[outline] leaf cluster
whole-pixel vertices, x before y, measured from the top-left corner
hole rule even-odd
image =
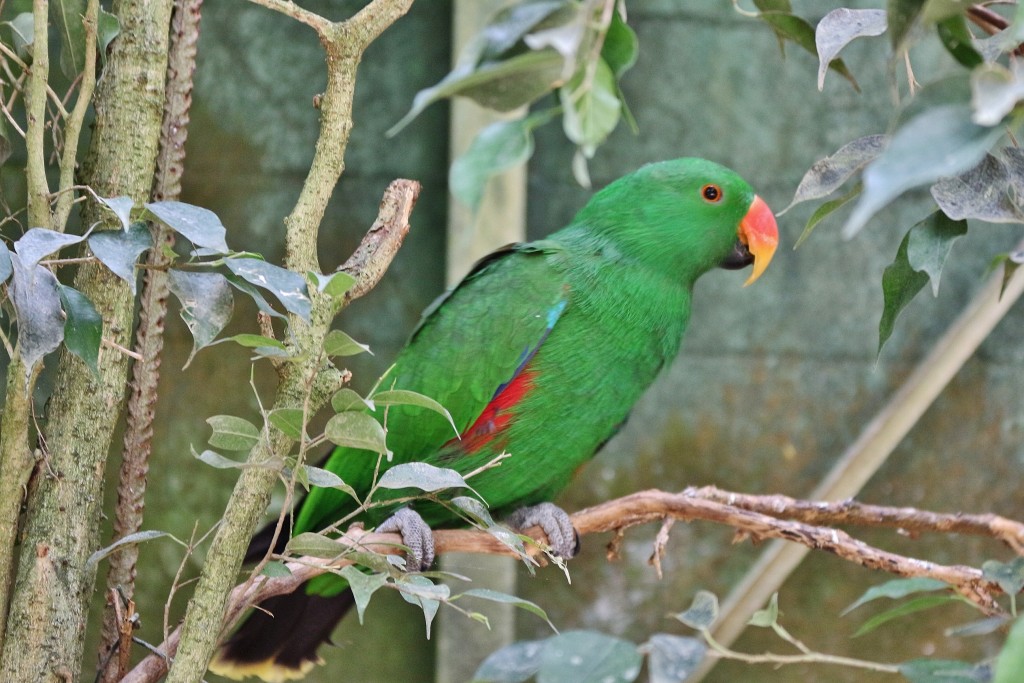
[[[858,37],[878,42],[888,48],[887,67],[895,93],[902,89],[897,75],[905,67],[907,94],[895,111],[890,131],[857,137],[811,166],[800,183],[788,208],[806,201],[822,201],[810,217],[796,246],[802,244],[822,220],[850,204],[841,233],[848,239],[857,234],[885,207],[910,191],[926,187],[935,206],[931,214],[908,229],[894,259],[883,275],[884,306],[879,326],[879,353],[892,333],[897,316],[927,283],[937,295],[941,273],[954,241],[968,232],[968,221],[1017,224],[1024,220],[1024,168],[1014,134],[1020,127],[1024,84],[1017,56],[1024,33],[1024,10],[1013,4],[1005,17],[992,9],[934,0],[892,0],[879,9],[834,9],[814,24],[793,15],[788,0],[757,0],[758,17],[772,27],[781,41],[792,41],[818,55],[817,85],[822,90],[830,67],[845,76],[856,88],[856,81],[837,55]],[[912,70],[916,46],[933,35],[951,57],[957,73],[919,87]],[[1004,264],[1007,278],[1021,259],[1016,253],[995,255],[995,264]]]

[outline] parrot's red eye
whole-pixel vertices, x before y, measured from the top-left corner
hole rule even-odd
[[[722,198],[722,191],[720,187],[714,184],[704,185],[701,191],[702,197],[707,201],[711,203],[718,203]]]

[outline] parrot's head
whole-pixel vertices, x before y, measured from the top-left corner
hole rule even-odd
[[[754,266],[745,284],[753,283],[766,269],[778,245],[777,223],[769,207],[737,173],[705,159],[683,158],[648,165],[612,183],[596,194],[576,219],[611,241],[628,257],[688,286],[704,273],[716,267],[735,269]]]

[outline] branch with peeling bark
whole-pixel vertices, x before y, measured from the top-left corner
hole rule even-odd
[[[851,501],[832,503],[799,500],[779,495],[751,495],[724,491],[714,487],[690,488],[678,493],[649,489],[578,511],[570,517],[580,536],[605,532],[616,533],[609,546],[609,559],[618,555],[618,542],[629,527],[661,521],[651,560],[656,567],[674,521],[710,521],[734,527],[740,540],[782,539],[827,552],[859,565],[904,577],[926,577],[941,580],[988,615],[1001,611],[995,597],[1003,592],[996,583],[983,577],[981,569],[964,565],[944,565],[892,553],[861,542],[835,526],[893,527],[917,533],[963,533],[981,535],[1000,540],[1020,555],[1024,546],[1024,523],[990,514],[980,515],[949,514],[906,508],[866,505]],[[302,557],[287,561],[290,576],[247,580],[232,591],[225,617],[225,631],[235,624],[251,606],[273,596],[293,592],[307,581],[329,570],[352,564],[352,560]],[[435,530],[436,553],[516,554],[488,532],[473,529]],[[174,656],[178,638],[177,630],[125,678],[123,682],[144,683],[158,679],[166,669],[166,658]],[[377,534],[353,527],[338,541],[339,545],[386,554],[400,553],[401,537],[396,534]],[[545,540],[541,529],[534,527],[524,532],[539,543]],[[540,545],[529,546],[531,555],[540,554]]]

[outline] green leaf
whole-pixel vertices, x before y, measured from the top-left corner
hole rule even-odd
[[[948,637],[966,637],[990,634],[1003,627],[1013,618],[1008,615],[996,615],[998,616],[989,617],[948,628],[944,631],[944,635]]]
[[[406,405],[424,408],[439,414],[446,418],[457,436],[458,430],[448,410],[435,400],[422,394],[407,390],[386,390],[374,394],[371,398],[373,403],[378,406],[401,405]]]
[[[936,26],[938,37],[945,48],[959,63],[969,69],[973,69],[983,63],[984,59],[974,46],[971,34],[968,28],[964,15],[958,14],[938,22]]]
[[[193,347],[184,367],[189,365],[197,352],[212,342],[228,323],[233,311],[233,299],[228,282],[225,277],[217,273],[187,272],[173,269],[168,272],[169,276],[168,284],[170,290],[178,299],[182,306],[180,314],[193,336]]]
[[[991,671],[987,665],[951,660],[916,659],[904,663],[899,666],[899,673],[911,683],[986,683],[991,680]]]
[[[303,410],[294,408],[279,408],[271,411],[267,416],[269,423],[279,430],[289,438],[296,440],[302,440],[304,431],[304,415]]]
[[[747,623],[756,627],[773,627],[777,622],[779,613],[778,604],[778,594],[776,591],[771,597],[767,607],[757,611],[753,614]]]
[[[1024,619],[1018,619],[1011,629],[1006,641],[995,663],[995,672],[993,683],[1019,683],[1024,677]]]
[[[230,258],[225,260],[225,264],[232,273],[250,283],[273,293],[287,310],[308,322],[311,310],[311,305],[305,279],[299,274],[255,258]]]
[[[374,410],[376,405],[371,401],[362,397],[356,392],[349,388],[342,388],[332,396],[331,404],[334,411],[340,413],[346,411],[356,410],[360,411],[365,409]]]
[[[133,295],[136,293],[136,276],[135,266],[141,254],[153,246],[152,234],[143,222],[133,224],[127,231],[106,230],[94,233],[88,238],[89,247],[93,253],[109,270],[129,284]]]
[[[309,465],[303,465],[301,469],[309,485],[325,488],[333,488],[344,492],[354,498],[358,500],[358,496],[353,488],[347,484],[335,473],[325,469]]]
[[[60,63],[61,69],[65,77],[69,80],[73,80],[84,69],[85,53],[85,31],[83,21],[86,5],[85,0],[51,0],[49,7],[49,14],[51,22],[59,35],[61,44]]]
[[[81,242],[84,238],[80,236],[63,233],[44,228],[35,227],[28,230],[14,243],[14,252],[18,254],[22,264],[26,270],[31,270],[45,257],[67,246]]]
[[[204,463],[217,469],[240,469],[246,467],[247,463],[233,460],[225,457],[211,450],[205,450],[200,453],[192,449],[192,454],[194,458]]]
[[[476,498],[465,496],[458,496],[452,498],[449,502],[467,515],[476,524],[484,528],[493,527],[495,523],[488,509],[481,501]]]
[[[437,467],[424,462],[409,462],[395,465],[384,472],[379,479],[378,486],[388,489],[395,489],[414,488],[428,492],[434,492],[447,489],[464,487],[468,488],[468,484],[459,473],[454,470]],[[336,416],[349,415],[359,415],[359,413],[343,413]]]
[[[350,411],[335,414],[326,424],[324,433],[327,439],[336,445],[368,450],[379,453],[387,453],[386,440],[384,429],[376,419],[365,413]]]
[[[635,645],[624,640],[593,631],[569,631],[549,638],[540,654],[540,667],[536,677],[537,683],[564,683],[568,681],[600,681],[604,683],[627,683],[635,680],[641,670],[642,658]]]
[[[373,355],[368,345],[362,344],[356,341],[343,331],[339,330],[331,330],[326,336],[324,342],[324,352],[329,356],[349,356],[356,355],[367,352]]]
[[[172,536],[167,532],[156,530],[146,530],[132,533],[119,539],[113,543],[92,553],[86,563],[86,568],[90,569],[95,567],[98,563],[119,549],[129,545],[133,545],[158,538]]]
[[[601,53],[601,57],[611,70],[617,80],[636,63],[639,52],[638,38],[635,32],[625,21],[619,11],[612,11],[612,18],[607,31]]]
[[[916,270],[908,263],[907,252],[912,228],[905,236],[900,245],[895,260],[884,271],[882,281],[884,303],[882,315],[879,324],[879,341],[877,351],[879,355],[884,345],[891,335],[897,318],[902,311],[927,283],[930,278],[927,274]],[[936,212],[932,218],[940,214]]]
[[[953,602],[961,602],[961,598],[954,595],[931,595],[914,598],[896,607],[876,615],[865,621],[851,637],[855,638],[866,634],[888,622],[901,617]]]
[[[356,279],[347,272],[337,271],[329,275],[324,275],[311,272],[307,275],[313,280],[318,291],[326,294],[333,299],[337,299],[343,296],[355,283]]]
[[[616,127],[621,116],[621,107],[614,75],[607,63],[602,60],[598,60],[591,76],[587,69],[580,69],[567,84],[558,89],[563,109],[563,128],[567,137],[578,146],[587,158],[592,157],[597,148]]]
[[[215,448],[233,451],[248,451],[259,442],[260,434],[259,428],[245,419],[228,415],[219,415],[210,417],[206,421],[211,427],[213,431],[208,443]]]
[[[104,65],[107,51],[110,44],[120,33],[120,22],[117,16],[100,7],[99,11],[97,31],[97,47]]]
[[[873,160],[884,150],[888,142],[888,136],[876,134],[862,137],[845,144],[833,154],[818,161],[805,173],[789,205],[778,213],[781,215],[797,204],[810,200],[822,198],[831,194],[844,184],[848,179]]]
[[[386,584],[387,576],[383,574],[373,573],[366,574],[350,564],[340,569],[340,573],[348,582],[352,592],[360,624],[362,625],[366,607],[374,593]]]
[[[305,532],[292,537],[286,545],[286,552],[294,555],[315,557],[323,559],[334,559],[345,553],[347,549],[345,545],[317,533]]]
[[[648,654],[649,683],[682,683],[699,668],[707,652],[706,643],[696,638],[660,633],[652,635],[644,646]]]
[[[541,607],[534,603],[516,596],[488,589],[471,589],[461,593],[458,597],[473,597],[501,604],[508,604],[531,613],[546,621],[553,630],[557,631],[545,612]]]
[[[522,683],[535,675],[540,667],[540,655],[547,642],[546,640],[522,641],[506,646],[490,654],[480,665],[474,674],[472,683]]]
[[[853,199],[860,195],[862,188],[862,184],[858,183],[848,192],[837,198],[824,203],[815,210],[810,217],[802,233],[794,245],[794,249],[799,248],[815,228],[823,219],[851,201]]]
[[[450,590],[445,584],[434,584],[429,578],[419,575],[405,575],[400,578],[396,584],[403,599],[412,604],[420,606],[424,615],[427,639],[429,640],[432,622],[440,606],[440,601],[448,598]]]
[[[146,209],[162,222],[183,236],[196,246],[211,249],[222,255],[229,251],[225,240],[226,230],[217,215],[207,209],[178,201],[162,201],[145,204]]]
[[[24,266],[20,254],[11,254],[13,280],[9,287],[10,299],[15,311],[18,327],[18,348],[25,368],[26,380],[35,366],[44,356],[58,348],[64,338],[65,321],[61,303],[59,283],[51,271],[40,265]]]
[[[913,594],[948,589],[949,585],[944,582],[934,579],[922,577],[894,579],[883,584],[870,588],[859,598],[842,612],[840,616],[844,616],[863,604],[882,598],[899,599]]]
[[[718,614],[718,600],[715,594],[704,590],[697,592],[691,605],[686,611],[673,615],[677,620],[694,629],[701,630],[709,629],[717,618]]]
[[[844,47],[857,38],[882,35],[887,27],[886,10],[837,8],[825,15],[819,22],[814,32],[815,47],[819,61],[818,79],[817,84],[819,91],[823,90],[826,73],[830,65]]]
[[[266,563],[261,571],[261,574],[270,578],[281,578],[293,575],[291,571],[284,562],[278,561],[273,561]]]
[[[287,348],[283,343],[275,339],[261,335],[249,333],[242,333],[226,338],[225,341],[232,341],[244,347],[249,348],[271,347],[282,350]]]
[[[910,267],[916,271],[923,272],[930,278],[934,295],[937,295],[942,269],[954,242],[967,232],[967,223],[963,220],[952,220],[940,212],[936,212],[930,218],[926,219],[912,228],[908,235],[907,258]]]
[[[941,177],[956,175],[976,165],[1003,133],[1001,127],[985,128],[972,122],[970,108],[966,105],[942,105],[925,111],[911,119],[896,132],[886,150],[863,171],[864,192],[843,229],[844,237],[850,237],[857,233],[875,213],[905,191],[936,180]]]
[[[914,24],[918,19],[927,0],[889,0],[887,4],[887,14],[890,40],[894,53],[901,52]]]
[[[1013,596],[1021,592],[1024,587],[1024,557],[1018,557],[1006,563],[990,560],[982,564],[982,576],[987,580],[995,582],[1008,595]]]
[[[534,145],[532,131],[540,117],[539,114],[510,121],[501,121],[488,125],[475,136],[467,150],[452,163],[449,172],[449,188],[454,197],[475,211],[479,206],[487,181],[491,177],[525,162],[532,156]],[[550,118],[551,112],[542,112],[544,121]]]
[[[64,325],[64,342],[69,351],[80,358],[93,373],[94,377],[98,377],[98,356],[102,338],[103,322],[101,316],[92,303],[84,294],[71,287],[59,285],[60,298],[66,317]]]
[[[469,97],[482,106],[500,111],[512,111],[537,99],[548,92],[561,77],[564,67],[564,59],[558,50],[550,49],[527,52],[497,63],[486,63],[476,67],[458,67],[436,85],[420,91],[414,98],[412,108],[401,120],[387,132],[388,137],[395,135],[431,104],[442,99],[458,95]]]

